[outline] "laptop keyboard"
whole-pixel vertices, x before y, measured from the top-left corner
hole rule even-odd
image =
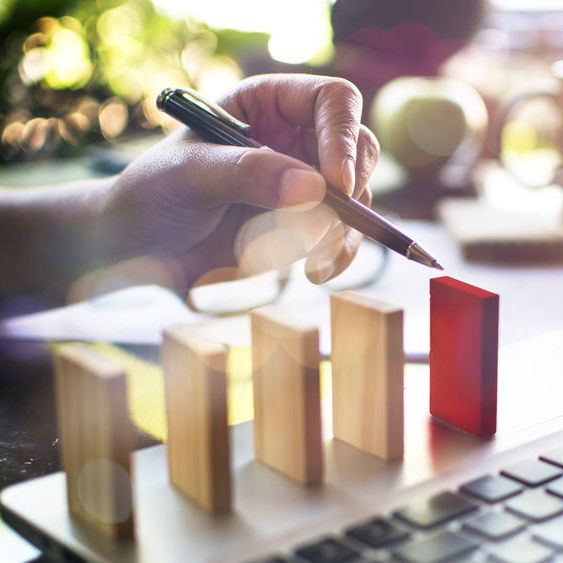
[[[294,547],[290,552],[260,559],[258,563],[322,563],[400,561],[416,563],[430,563],[446,561],[491,561],[511,563],[530,563],[563,560],[563,447],[533,459],[502,468],[498,474],[488,474],[462,484],[456,491],[443,491],[429,498],[412,502],[387,515],[375,515],[370,519],[354,524],[333,535],[327,535]]]

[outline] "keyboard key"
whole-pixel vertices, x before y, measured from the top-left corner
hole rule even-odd
[[[337,563],[351,561],[360,555],[358,552],[334,538],[326,538],[316,543],[304,546],[295,550],[295,553],[302,558],[313,563]]]
[[[525,523],[520,519],[510,514],[502,512],[488,512],[464,523],[464,528],[485,538],[491,540],[499,540],[515,534],[525,528]]]
[[[394,552],[395,556],[404,561],[415,563],[436,563],[444,561],[454,557],[458,557],[471,551],[477,547],[478,543],[453,532],[448,531],[435,536],[411,543],[400,548]]]
[[[544,461],[548,462],[563,468],[563,447],[551,451],[545,454],[540,455],[540,459]]]
[[[440,524],[477,509],[477,505],[470,501],[465,499],[454,493],[446,491],[430,498],[422,501],[415,502],[399,510],[394,513],[396,517],[418,528],[429,528]]]
[[[557,496],[563,498],[563,478],[561,478],[551,482],[546,488],[548,492]]]
[[[347,529],[346,534],[356,540],[372,547],[377,548],[383,547],[409,537],[409,533],[388,521],[380,518],[376,518],[364,524]]]
[[[537,522],[543,521],[554,517],[563,513],[563,501],[556,497],[547,493],[540,488],[535,490],[529,490],[507,501],[505,507],[511,512],[532,521]]]
[[[548,482],[562,475],[561,469],[556,467],[551,464],[536,460],[528,460],[511,466],[501,471],[502,474],[532,487],[538,486]]]
[[[510,479],[500,476],[486,475],[467,483],[463,484],[459,489],[465,493],[469,494],[489,503],[493,503],[501,501],[511,497],[519,493],[523,490],[523,486]]]
[[[493,544],[487,545],[487,549],[490,553],[490,558],[494,561],[505,563],[539,563],[550,560],[553,553],[551,549],[525,537],[521,537],[498,544]]]
[[[537,541],[544,543],[549,546],[555,548],[563,549],[563,516],[554,520],[537,525],[533,530],[533,538]]]

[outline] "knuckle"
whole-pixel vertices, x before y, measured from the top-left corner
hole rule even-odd
[[[257,178],[259,177],[260,159],[256,158],[255,151],[247,150],[238,155],[235,162],[234,169],[234,184],[237,196],[240,198],[244,192],[248,185],[252,185]]]
[[[364,125],[362,125],[360,131],[360,138],[363,144],[367,160],[371,161],[375,163],[378,160],[380,152],[380,146],[378,141],[376,137],[372,131]]]
[[[350,81],[344,78],[334,77],[329,80],[326,84],[327,91],[332,92],[336,92],[340,96],[347,98],[355,102],[362,102],[362,96],[360,91],[356,85]]]
[[[369,207],[371,205],[372,201],[372,194],[370,190],[371,189],[366,188],[360,195],[360,199],[359,197],[360,202]]]
[[[344,135],[350,136],[354,141],[357,140],[358,130],[362,107],[362,97],[357,87],[352,83],[344,79],[338,78],[331,78],[322,85],[321,90],[317,99],[320,116],[319,124],[322,132],[329,127],[338,127]]]
[[[277,190],[283,171],[283,167],[268,165],[268,158],[265,149],[250,149],[244,151],[237,156],[234,167],[233,180],[234,188],[233,197],[233,201],[241,202],[269,207],[275,203],[277,196]]]

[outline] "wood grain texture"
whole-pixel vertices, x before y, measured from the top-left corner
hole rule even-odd
[[[302,322],[276,307],[268,306],[251,312],[252,335],[254,412],[254,446],[256,459],[300,483],[313,485],[323,481],[323,461],[321,427],[319,363],[319,333],[317,327]]]
[[[331,296],[332,353],[333,427],[334,436],[366,452],[387,460],[403,457],[404,441],[403,373],[404,369],[403,334],[403,311],[399,309],[350,291],[345,291]]]
[[[499,295],[446,276],[430,279],[430,411],[432,415],[454,426],[478,436],[488,436],[496,433],[497,396],[498,332]]]
[[[85,345],[69,344],[54,352],[57,413],[62,462],[62,467],[66,474],[68,507],[72,515],[101,533],[114,537],[131,537],[133,530],[132,489],[130,475],[130,453],[134,449],[135,439],[133,429],[127,413],[126,375],[118,364],[94,352]]]
[[[173,485],[204,509],[214,513],[225,513],[231,510],[231,480],[229,434],[227,412],[227,391],[225,370],[227,353],[224,345],[202,338],[191,326],[178,326],[165,330],[162,357],[165,385],[166,408],[168,429],[168,443],[167,447],[170,479]]]

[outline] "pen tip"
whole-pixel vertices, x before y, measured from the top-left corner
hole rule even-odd
[[[406,257],[417,262],[430,267],[435,268],[439,270],[445,270],[439,263],[436,259],[423,249],[415,242],[413,241],[409,246],[407,250]]]

